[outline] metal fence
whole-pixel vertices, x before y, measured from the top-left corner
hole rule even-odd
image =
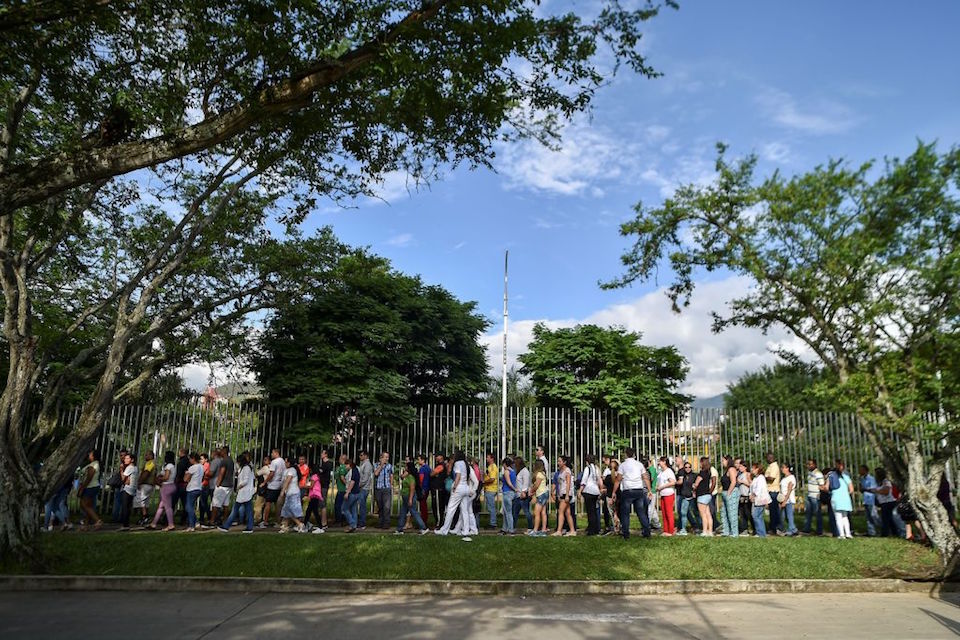
[[[851,413],[754,411],[692,408],[636,421],[605,411],[579,411],[549,407],[509,408],[503,421],[500,408],[494,406],[438,405],[420,408],[411,424],[399,429],[378,426],[375,420],[329,409],[282,408],[258,403],[219,403],[208,405],[191,403],[169,406],[115,406],[96,441],[105,471],[116,467],[120,448],[131,450],[141,459],[144,452],[152,449],[161,460],[164,451],[184,447],[192,451],[206,452],[216,445],[228,444],[233,452],[249,450],[257,461],[276,447],[286,454],[305,455],[311,461],[319,460],[319,444],[306,444],[299,435],[306,432],[331,434],[328,446],[334,456],[344,453],[355,459],[360,451],[389,452],[394,461],[419,454],[449,453],[458,448],[479,459],[489,450],[500,460],[507,452],[532,459],[535,446],[542,445],[551,463],[560,455],[570,455],[578,466],[586,454],[619,453],[628,445],[646,456],[682,456],[690,461],[705,455],[715,460],[725,453],[760,462],[767,451],[773,452],[779,461],[792,463],[801,484],[804,479],[803,463],[811,457],[827,468],[837,456],[844,459],[853,476],[861,463],[873,469],[879,462]],[[957,486],[960,451],[947,467],[952,488]],[[80,412],[73,410],[63,414],[63,421],[76,420]],[[507,451],[501,450],[501,427],[506,430]],[[925,441],[923,446],[931,452],[937,443]]]

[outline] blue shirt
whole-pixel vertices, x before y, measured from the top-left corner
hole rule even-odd
[[[393,472],[393,468],[392,464],[388,463],[382,467],[381,473],[377,475],[376,480],[375,489],[389,489],[390,485],[389,481]]]
[[[432,470],[430,466],[425,464],[419,468],[420,483],[421,489],[424,492],[429,491],[430,487],[430,476]]]
[[[516,471],[512,468],[508,467],[505,472],[501,477],[501,487],[503,492],[515,492],[515,489],[510,487],[507,483],[506,479],[507,473],[509,473],[510,481],[513,487],[516,487],[516,480],[517,476]]]
[[[878,487],[875,479],[872,475],[868,474],[863,477],[862,476],[860,485],[862,490],[864,490]],[[863,502],[864,506],[875,506],[876,502],[876,496],[874,493],[863,491]]]

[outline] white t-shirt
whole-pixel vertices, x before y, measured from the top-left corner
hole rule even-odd
[[[299,495],[299,485],[297,475],[297,471],[295,467],[290,467],[285,469],[281,482],[281,486],[286,485],[286,492],[289,494],[295,492]],[[287,484],[286,480],[289,476],[290,480]]]
[[[467,474],[468,472],[466,463],[461,460],[454,462],[453,472],[455,477],[459,475],[460,477],[456,491],[459,493],[470,493],[470,488],[468,482],[468,478]]]
[[[270,469],[273,473],[273,476],[266,488],[273,490],[279,490],[282,486],[284,473],[286,472],[286,465],[284,459],[279,457],[271,461],[270,465]]]
[[[202,484],[204,472],[203,464],[197,463],[188,468],[186,473],[190,475],[190,479],[185,490],[189,491],[198,491],[202,489]]]
[[[176,473],[175,469],[175,465],[171,463],[166,463],[163,468],[162,471],[167,474],[167,479],[163,481],[162,485],[174,484],[176,478],[175,477]]]
[[[795,476],[792,474],[781,479],[780,484],[780,496],[785,496],[790,484],[794,487],[790,495],[790,499],[785,501],[784,504],[796,504],[796,500],[797,484]]]
[[[135,464],[131,464],[125,468],[122,474],[124,480],[123,491],[131,495],[135,495],[137,490],[138,484],[139,470]]]
[[[646,470],[635,458],[626,458],[620,465],[619,469],[622,479],[620,485],[621,491],[636,489],[645,489],[646,486],[643,480],[643,475]]]
[[[583,493],[596,496],[600,494],[599,483],[599,471],[595,465],[587,465],[582,472],[580,482],[583,492]]]
[[[876,494],[877,504],[885,504],[893,502],[896,500],[893,495],[891,482],[888,480],[884,480],[880,487],[881,488],[887,488],[891,490],[885,495],[881,494]]]
[[[658,489],[668,483],[676,481],[676,477],[673,471],[668,466],[666,469],[659,471],[657,478],[657,485]],[[668,488],[660,490],[659,492],[661,496],[670,496],[675,495],[675,488],[672,486]]]
[[[529,468],[525,467],[517,473],[516,486],[518,492],[528,491],[531,483],[531,476]]]
[[[241,468],[239,473],[237,485],[239,487],[237,495],[237,503],[243,503],[250,501],[253,497],[255,493],[254,473],[250,467],[246,465]]]

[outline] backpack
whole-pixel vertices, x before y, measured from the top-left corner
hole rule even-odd
[[[107,481],[107,486],[114,490],[119,490],[123,486],[124,482],[120,472],[116,472],[111,475]]]
[[[831,491],[838,490],[841,486],[839,477],[836,471],[829,473],[828,480],[828,486]]]

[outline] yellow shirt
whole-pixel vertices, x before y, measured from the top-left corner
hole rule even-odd
[[[152,460],[145,462],[143,470],[147,472],[152,472],[155,468],[155,462]]]
[[[498,466],[495,464],[489,464],[487,467],[483,483],[484,491],[489,492],[496,493],[497,489],[497,481],[499,476],[498,471]]]
[[[767,482],[767,488],[768,492],[779,492],[780,488],[781,475],[779,466],[775,460],[774,462],[768,465],[764,473],[765,477],[772,480]]]
[[[536,475],[536,480],[539,480],[539,485],[538,485],[534,496],[538,498],[542,495],[548,493],[548,487],[546,481],[546,477],[544,473],[538,472]]]

